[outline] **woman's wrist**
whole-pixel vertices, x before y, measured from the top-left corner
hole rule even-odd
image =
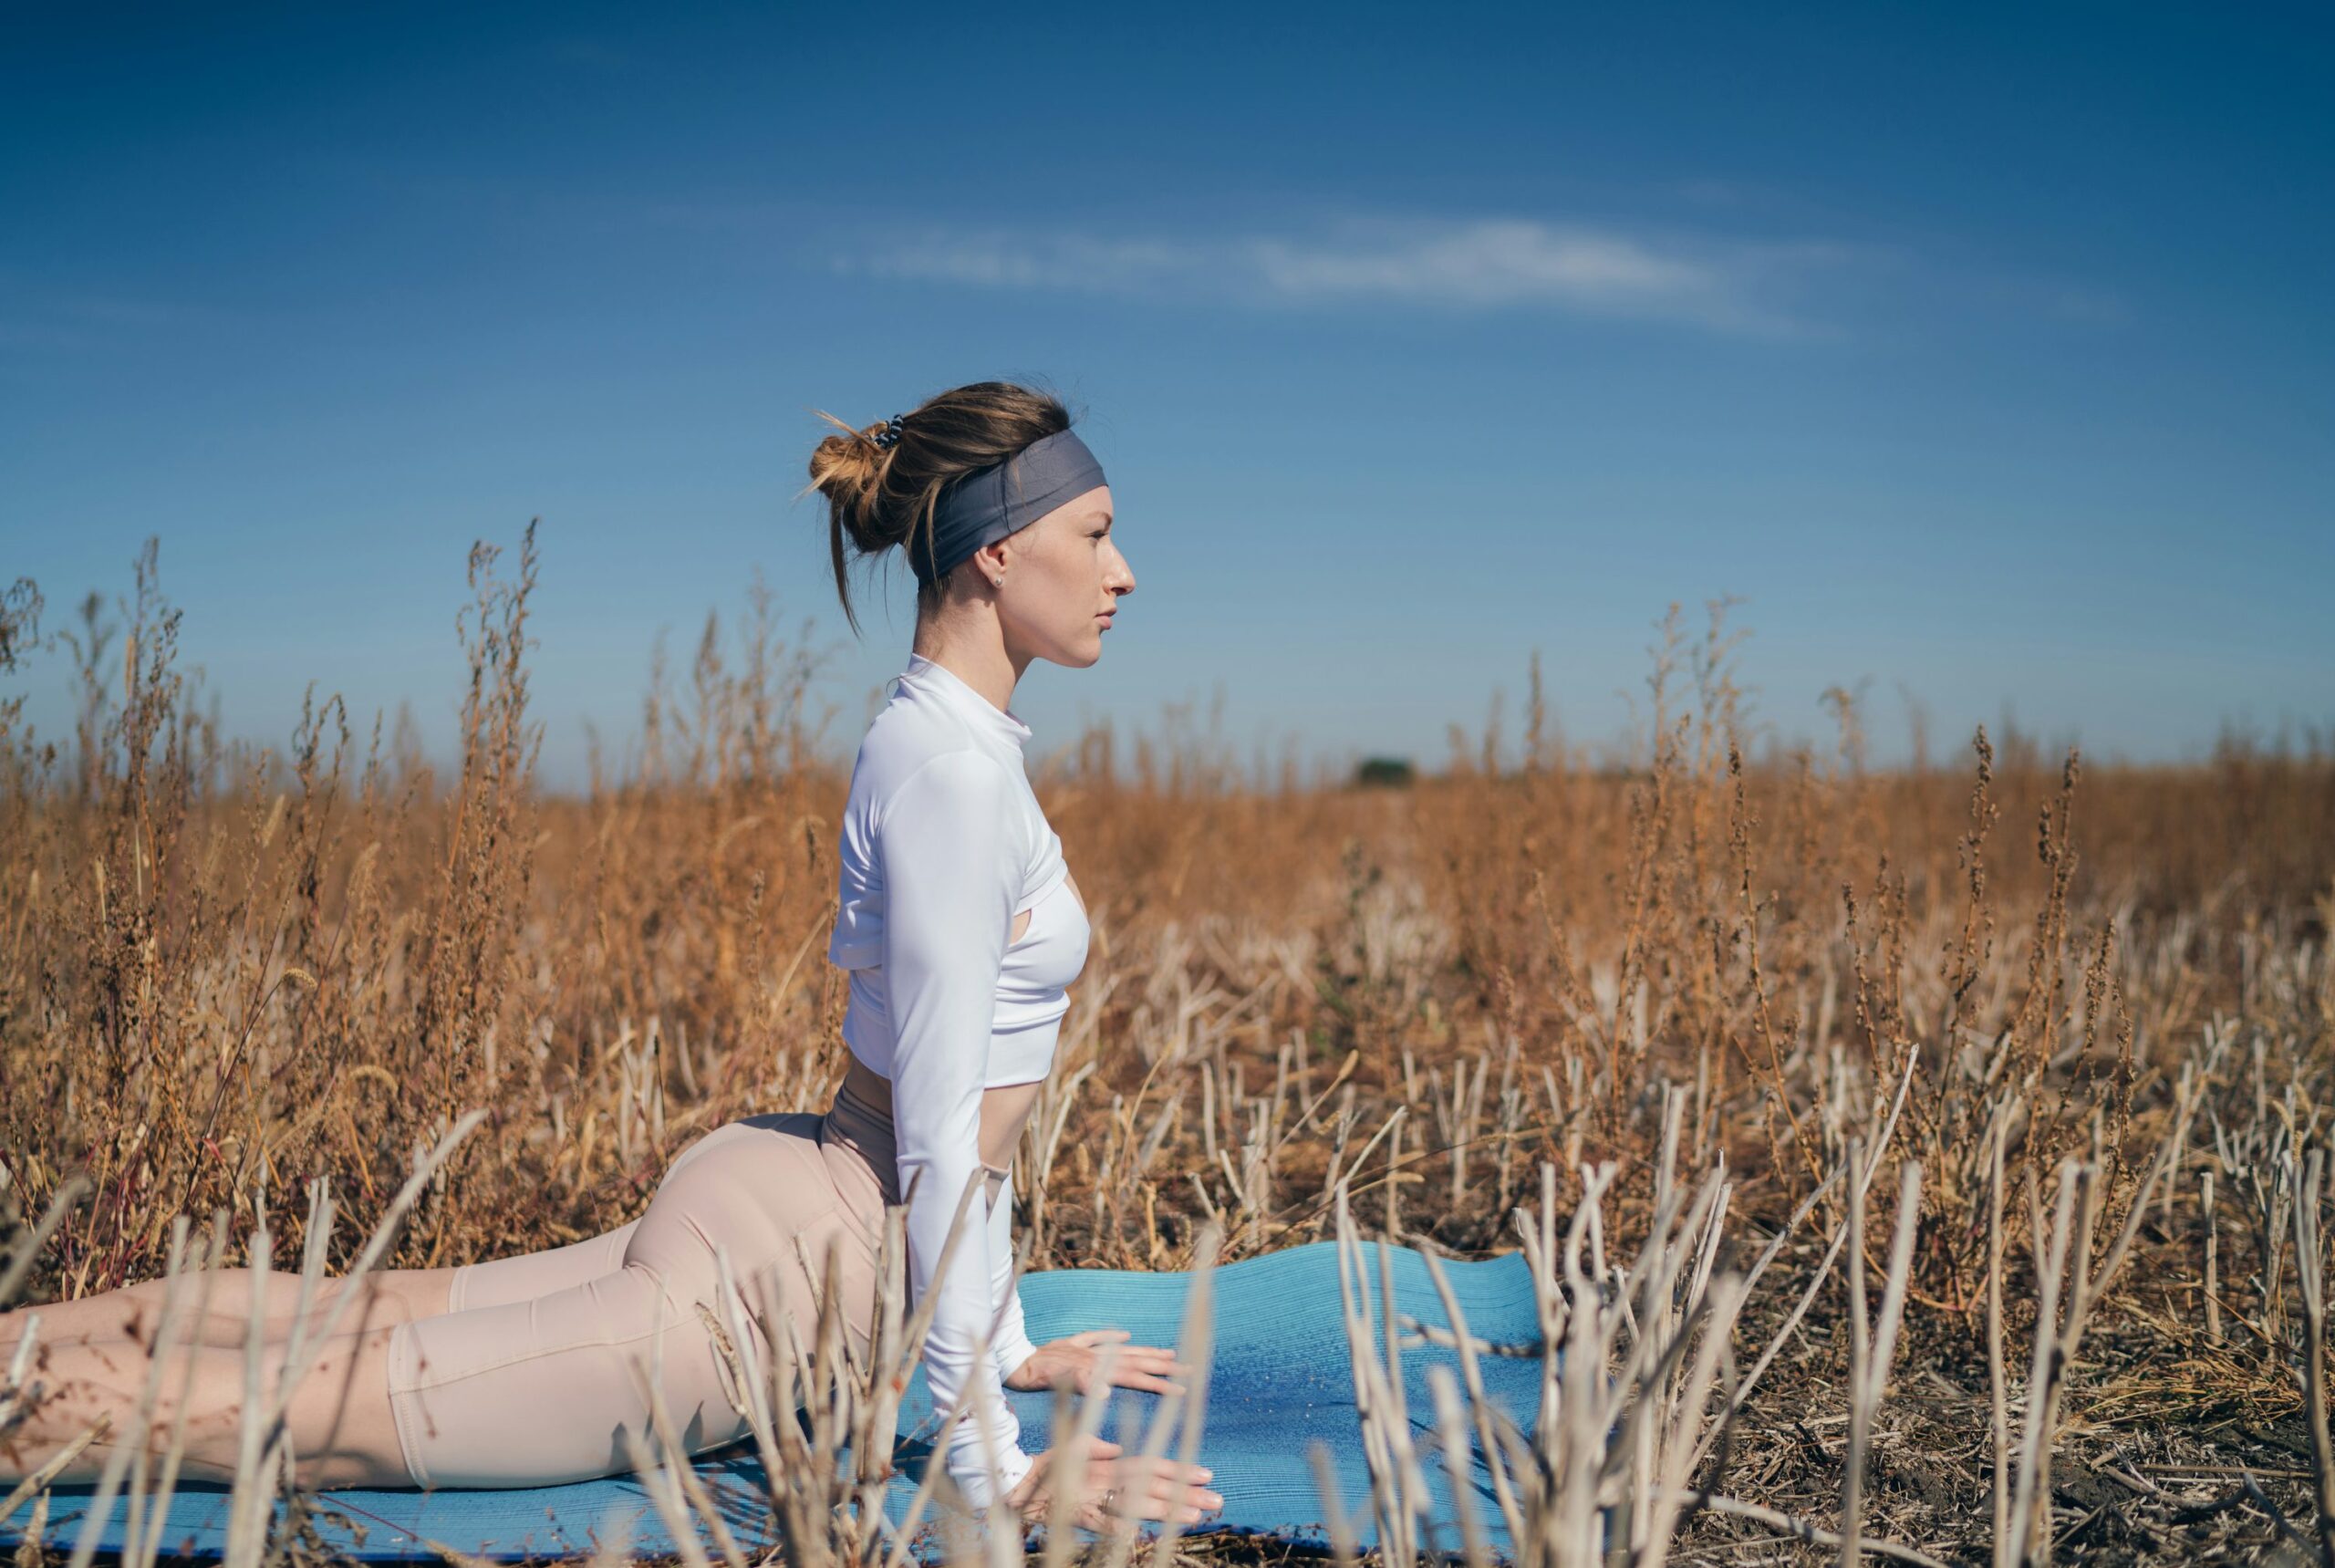
[[[993,1346],[993,1360],[1001,1383],[1005,1383],[1036,1353],[1037,1347],[1022,1333],[1001,1334]]]
[[[950,1457],[950,1474],[970,1507],[978,1512],[1012,1493],[1035,1466],[1035,1459],[1015,1444],[1006,1445],[998,1452],[994,1479],[978,1443],[970,1449],[953,1449]]]

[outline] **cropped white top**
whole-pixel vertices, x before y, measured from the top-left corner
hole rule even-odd
[[[914,653],[861,742],[840,829],[839,906],[827,958],[851,974],[843,1035],[854,1056],[890,1080],[900,1190],[916,1183],[908,1215],[911,1313],[928,1293],[959,1198],[982,1164],[978,1140],[982,1088],[1041,1080],[1051,1067],[1069,985],[1084,965],[1090,931],[1083,907],[1064,888],[1068,866],[1026,778],[1022,746],[1031,729],[939,664]],[[950,1442],[948,1470],[977,1508],[1018,1484],[1033,1464],[998,1382],[1033,1352],[1011,1282],[1010,1191],[1001,1190],[992,1210],[977,1195],[928,1333],[923,1360],[935,1410],[944,1416],[965,1397],[986,1404],[999,1452],[995,1477],[984,1463],[979,1406],[968,1407]],[[1008,942],[1012,922],[1025,909],[1032,919],[1021,940]],[[986,1330],[992,1355],[976,1366],[975,1348]]]

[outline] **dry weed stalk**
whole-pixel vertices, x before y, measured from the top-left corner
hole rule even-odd
[[[2184,1066],[2171,1124],[2127,1209],[2123,1224],[2103,1251],[2095,1256],[2095,1238],[2102,1199],[2102,1164],[2096,1142],[2091,1160],[2067,1159],[2060,1168],[2054,1208],[2047,1222],[2039,1184],[2030,1171],[2029,1185],[2029,1235],[2039,1293],[2023,1424],[2014,1450],[2008,1428],[2003,1371],[2000,1272],[2003,1260],[1999,1189],[1990,1199],[1988,1329],[1994,1380],[1996,1497],[2001,1510],[1995,1539],[1995,1562],[2021,1568],[2050,1563],[2052,1543],[2048,1512],[2050,1467],[2060,1413],[2090,1317],[2125,1262],[2153,1192],[2185,1151],[2191,1120],[2202,1096],[2195,1064]],[[1999,1129],[1988,1168],[1999,1176]]]
[[[1627,1268],[1602,1257],[1603,1215],[1616,1172],[1610,1165],[1582,1169],[1583,1191],[1560,1249],[1555,1231],[1555,1168],[1541,1165],[1541,1206],[1515,1214],[1539,1291],[1542,1394],[1531,1432],[1486,1396],[1478,1357],[1489,1348],[1475,1338],[1433,1251],[1424,1254],[1448,1321],[1443,1329],[1396,1318],[1389,1243],[1377,1243],[1383,1311],[1373,1314],[1363,1246],[1343,1190],[1337,1207],[1342,1293],[1378,1550],[1390,1563],[1449,1552],[1479,1568],[1496,1560],[1475,1493],[1481,1466],[1514,1563],[1563,1568],[1619,1559],[1653,1568],[1666,1562],[1684,1521],[1699,1510],[1750,1520],[1804,1541],[1927,1564],[1935,1560],[1896,1542],[1859,1539],[1852,1449],[1843,1532],[1834,1532],[1694,1483],[1704,1456],[1733,1419],[1734,1402],[1713,1395],[1735,1381],[1733,1337],[1749,1286],[1745,1276],[1715,1268],[1727,1202],[1723,1171],[1707,1171],[1689,1199],[1665,1165],[1652,1230]],[[1406,1409],[1401,1352],[1414,1343],[1455,1351],[1459,1368],[1429,1367],[1432,1422],[1458,1540],[1440,1539],[1429,1521],[1438,1517]],[[1859,1399],[1868,1422],[1880,1403],[1918,1215],[1918,1175],[1906,1167],[1888,1289]],[[1355,1547],[1323,1452],[1313,1460],[1335,1552],[1346,1559]]]
[[[2330,1436],[2327,1315],[2326,1215],[2323,1199],[2326,1147],[2311,1147],[2299,1173],[2293,1150],[2286,1156],[2289,1177],[2296,1181],[2296,1199],[2291,1210],[2303,1325],[2299,1374],[2310,1441],[2319,1554],[2323,1568],[2335,1568],[2335,1442]]]

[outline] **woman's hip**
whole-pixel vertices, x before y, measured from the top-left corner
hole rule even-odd
[[[755,1116],[727,1123],[694,1143],[670,1164],[646,1212],[625,1227],[620,1257],[610,1238],[544,1255],[532,1273],[543,1282],[591,1261],[608,1267],[593,1277],[401,1325],[391,1350],[390,1397],[410,1470],[418,1484],[512,1485],[625,1469],[620,1432],[649,1418],[637,1373],[654,1376],[691,1450],[732,1439],[743,1430],[726,1386],[736,1367],[718,1259],[726,1256],[747,1331],[766,1366],[784,1317],[793,1316],[799,1344],[815,1345],[820,1317],[835,1313],[856,1352],[864,1353],[872,1334],[884,1207],[897,1182],[884,1127],[846,1107],[842,1114]]]
[[[887,1203],[896,1201],[897,1174],[887,1123],[873,1126],[841,1097],[826,1114],[772,1113],[726,1122],[682,1151],[669,1166],[625,1248],[623,1262],[652,1268],[680,1300],[715,1300],[718,1249],[725,1253],[741,1289],[753,1274],[806,1273],[815,1283],[824,1272],[825,1247],[841,1245],[847,1272],[873,1278]]]

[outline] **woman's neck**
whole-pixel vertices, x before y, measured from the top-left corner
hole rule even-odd
[[[970,639],[945,637],[921,628],[912,643],[911,652],[943,667],[1001,711],[1010,711],[1014,691],[1028,660],[1015,659],[1000,641],[986,644]]]

